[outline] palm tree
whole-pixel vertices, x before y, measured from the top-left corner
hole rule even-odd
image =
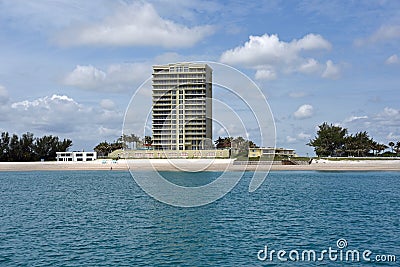
[[[395,145],[395,143],[391,141],[391,142],[388,143],[388,144],[391,148],[392,154],[393,152],[393,148]]]
[[[133,144],[130,148],[127,144],[129,144],[133,143],[132,138],[131,136],[123,134],[122,138],[124,145],[125,143],[125,148],[129,149],[133,147]]]
[[[131,138],[134,144],[135,144],[134,147],[135,148],[137,148],[139,145],[141,140],[140,137],[135,135],[136,134],[131,134]]]
[[[99,157],[103,157],[106,156],[112,151],[111,146],[107,141],[106,141],[99,143],[94,149],[97,153]]]
[[[384,144],[382,144],[378,143],[376,147],[377,153],[377,154],[381,154],[380,153],[388,148],[389,147]]]
[[[400,141],[398,141],[395,146],[397,156],[400,152]]]

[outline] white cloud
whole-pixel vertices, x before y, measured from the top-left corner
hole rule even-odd
[[[87,88],[91,88],[97,86],[99,85],[97,84],[103,83],[106,78],[106,73],[96,68],[91,65],[86,66],[82,66],[78,65],[73,71],[66,76],[64,80],[65,84],[75,86]]]
[[[261,36],[250,36],[249,41],[244,44],[244,46],[240,46],[230,50],[225,51],[222,55],[220,59],[222,62],[230,64],[244,64],[248,66],[255,66],[272,65],[283,61],[287,63],[290,63],[298,59],[299,53],[303,50],[309,50],[324,49],[328,50],[332,47],[329,42],[319,35],[310,34],[305,36],[299,40],[294,40],[289,43],[288,42],[280,41],[278,35],[275,34],[271,35],[265,34]]]
[[[355,40],[355,42],[354,42],[356,46],[361,46],[367,44],[378,43],[382,43],[398,39],[400,38],[400,25],[393,24],[395,25],[383,25],[369,36],[365,38],[360,38]]]
[[[311,58],[312,59],[309,59],[305,62],[299,66],[298,71],[302,73],[309,74],[314,73],[319,71],[321,67],[320,66],[320,65],[316,60]]]
[[[286,142],[289,143],[294,143],[298,140],[295,138],[290,136],[286,136]]]
[[[396,109],[387,107],[385,107],[382,113],[381,114],[381,115],[387,117],[385,116],[390,117],[397,117],[400,113],[400,111]]]
[[[326,68],[322,75],[323,78],[333,79],[337,79],[340,78],[341,72],[339,66],[334,64],[331,60],[328,60],[326,63]]]
[[[144,81],[150,77],[151,73],[151,68],[150,64],[140,63],[127,63],[123,64],[115,64],[111,65],[105,70],[99,69],[91,65],[83,66],[79,65],[63,79],[64,84],[77,87],[88,90],[111,92],[120,92],[133,89],[135,85]]]
[[[257,70],[255,75],[255,79],[260,80],[273,80],[277,78],[277,75],[275,71],[271,69],[272,70],[264,69],[261,69]]]
[[[295,39],[289,42],[282,41],[276,34],[271,35],[265,34],[261,36],[250,36],[248,41],[243,45],[226,51],[220,57],[221,62],[234,65],[243,65],[247,67],[256,69],[256,79],[267,79],[276,78],[278,72],[299,72],[309,74],[322,71],[321,67],[317,60],[313,58],[305,58],[301,55],[303,51],[310,53],[317,50],[331,50],[331,44],[320,35],[313,34],[309,34],[298,40]]]
[[[100,106],[104,109],[109,110],[113,110],[115,108],[115,104],[112,100],[108,99],[104,99],[100,101]]]
[[[55,94],[50,97],[48,96],[41,98],[36,99],[32,101],[25,100],[19,102],[15,102],[11,104],[11,108],[19,110],[29,110],[29,109],[38,107],[42,109],[46,109],[48,110],[54,107],[58,107],[63,106],[63,109],[69,108],[69,110],[75,110],[77,107],[79,110],[79,105],[73,99],[68,97],[69,96],[61,95],[57,95]]]
[[[343,121],[343,125],[347,128],[352,132],[363,131],[368,131],[371,137],[378,141],[382,142],[382,140],[389,141],[400,141],[395,138],[399,133],[400,125],[400,110],[390,107],[386,107],[379,112],[363,116],[351,116]]]
[[[306,96],[307,94],[305,92],[299,91],[297,92],[291,92],[289,93],[289,97],[294,98],[301,98]]]
[[[9,96],[8,92],[4,86],[0,85],[0,103],[3,104],[7,103],[9,100]]]
[[[121,129],[115,128],[109,128],[102,126],[98,128],[98,134],[102,136],[115,136],[113,137],[120,136],[121,134]]]
[[[294,117],[297,119],[303,119],[310,118],[313,114],[313,106],[312,106],[308,104],[305,104],[301,106],[294,112]]]
[[[297,135],[298,139],[303,140],[309,140],[311,137],[311,135],[303,132],[301,132]]]
[[[389,65],[392,64],[396,64],[400,63],[400,61],[397,55],[395,54],[391,55],[390,57],[386,59],[385,64]]]
[[[188,47],[192,46],[214,32],[214,28],[209,25],[197,26],[190,28],[184,25],[178,24],[172,21],[161,18],[152,5],[148,3],[134,3],[129,5],[123,5],[114,15],[107,17],[101,22],[97,24],[84,25],[80,24],[68,29],[57,36],[56,42],[62,45],[68,46],[79,45],[95,45],[118,46],[158,46],[170,48],[173,47]]]
[[[11,103],[8,107],[8,113],[14,115],[7,120],[12,121],[14,130],[12,131],[20,132],[31,131],[37,135],[46,134],[62,134],[73,140],[89,140],[92,142],[99,142],[103,140],[111,138],[115,139],[120,133],[123,119],[123,113],[112,106],[113,100],[104,100],[101,102],[102,106],[97,105],[93,106],[79,103],[69,96],[55,94],[51,96],[47,96],[31,100],[27,100]],[[114,131],[106,131],[103,129],[114,129]],[[118,132],[118,135],[114,134]]]
[[[347,118],[343,121],[346,123],[352,122],[358,120],[368,119],[368,116],[351,116]]]

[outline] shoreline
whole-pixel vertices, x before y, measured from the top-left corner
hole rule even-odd
[[[114,170],[129,171],[127,170],[140,171],[147,171],[151,170],[164,171],[187,171],[191,172],[202,171],[289,171],[400,171],[400,160],[347,160],[338,161],[320,160],[314,161],[308,165],[280,165],[276,164],[270,165],[234,165],[232,159],[198,160],[187,159],[177,160],[169,160],[165,159],[151,160],[141,159],[143,160],[121,160],[117,161],[107,160],[98,160],[91,162],[0,162],[0,172],[5,171],[68,171],[103,170],[107,171]]]

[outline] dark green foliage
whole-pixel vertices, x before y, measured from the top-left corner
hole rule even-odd
[[[122,140],[118,140],[112,143],[109,143],[106,141],[99,143],[94,149],[94,151],[96,151],[99,157],[104,157],[108,155],[110,153],[118,149],[120,149],[125,148],[124,143],[120,141]]]
[[[33,134],[28,132],[24,134],[19,138],[18,135],[14,134],[10,137],[8,132],[2,132],[0,142],[0,161],[21,162],[38,161],[42,159],[47,160],[55,160],[56,156],[56,152],[64,152],[68,150],[68,148],[72,146],[72,141],[68,139],[64,139],[63,141],[59,141],[59,137],[50,135],[51,136],[44,136],[39,138],[35,138]]]
[[[343,153],[345,142],[345,137],[347,133],[347,129],[337,126],[330,124],[329,126],[326,122],[319,126],[319,130],[317,132],[317,136],[306,145],[313,146],[315,151],[318,156],[339,156]]]
[[[233,139],[232,137],[226,137],[224,138],[218,137],[218,139],[214,142],[216,146],[217,149],[230,148],[231,148],[231,143]]]
[[[329,125],[325,122],[318,127],[317,136],[306,144],[313,147],[318,157],[319,156],[325,157],[328,156],[352,156],[363,157],[371,155],[373,156],[377,155],[388,148],[388,146],[379,143],[370,138],[367,132],[359,132],[355,134],[347,135],[347,129],[339,126]],[[389,145],[394,145],[393,141]]]

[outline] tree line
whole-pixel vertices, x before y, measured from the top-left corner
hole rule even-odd
[[[317,156],[355,156],[359,157],[383,155],[390,156],[394,156],[400,153],[400,142],[395,143],[389,141],[388,146],[384,144],[377,142],[370,137],[366,131],[358,132],[354,134],[348,134],[348,130],[345,128],[324,122],[324,123],[320,125],[315,138],[309,141],[308,145],[314,147],[314,150]],[[392,151],[381,154],[384,151],[389,148],[390,145]]]
[[[72,141],[69,139],[65,139],[61,140],[59,137],[50,135],[39,137],[34,137],[34,134],[27,132],[20,137],[16,134],[11,135],[7,132],[2,132],[0,140],[0,162],[23,162],[38,161],[42,159],[47,160],[56,160],[56,152],[66,152],[72,145]]]
[[[114,151],[118,149],[150,149],[152,145],[152,140],[151,136],[146,136],[142,138],[134,134],[126,135],[124,134],[116,140],[112,142],[103,141],[94,147],[94,151],[96,151],[99,157],[103,157]],[[245,138],[238,136],[240,137],[219,137],[214,141],[216,149],[223,149],[225,148],[232,149],[234,154],[242,153],[247,155],[248,151],[248,148],[257,147],[257,146],[253,141],[244,139]]]
[[[121,136],[116,140],[112,142],[103,141],[94,147],[94,151],[96,151],[99,157],[104,157],[108,155],[110,153],[118,149],[137,149],[150,148],[152,143],[152,139],[151,136],[146,136],[142,138],[134,134],[127,135],[125,134]]]
[[[254,148],[258,147],[253,141],[244,139],[243,137],[239,136],[237,137],[218,137],[214,142],[217,149],[229,148],[233,149],[237,149],[239,153],[248,152],[248,148]]]

